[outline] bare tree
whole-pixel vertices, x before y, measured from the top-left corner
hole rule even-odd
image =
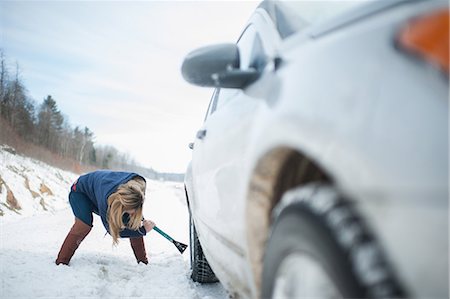
[[[6,91],[6,85],[8,74],[7,68],[6,66],[6,62],[3,50],[1,48],[0,51],[0,115],[4,115],[2,113],[2,109],[4,97],[4,95]]]
[[[19,64],[16,62],[14,78],[10,79],[7,62],[3,51],[0,47],[0,124],[5,127],[0,128],[0,132],[11,137],[2,140],[15,140],[31,142],[49,150],[51,154],[56,154],[60,157],[69,158],[81,164],[97,166],[101,168],[118,169],[131,169],[136,163],[128,153],[122,153],[112,146],[94,146],[94,134],[87,126],[82,129],[77,126],[74,130],[60,111],[54,98],[49,94],[39,106],[28,96],[28,92],[22,80]]]

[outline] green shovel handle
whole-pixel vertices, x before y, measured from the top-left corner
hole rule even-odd
[[[154,226],[153,229],[167,239],[172,242],[174,241],[173,238],[172,238],[156,226]]]

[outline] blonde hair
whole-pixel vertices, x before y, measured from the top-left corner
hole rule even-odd
[[[120,235],[120,231],[125,228],[128,228],[132,230],[136,230],[141,226],[142,218],[142,209],[145,197],[145,192],[146,182],[140,177],[134,177],[134,178],[118,187],[117,191],[113,193],[109,196],[107,201],[108,203],[107,219],[109,226],[109,231],[113,239],[113,244],[117,246]],[[125,211],[133,209],[137,211],[131,216],[126,227],[122,218]]]

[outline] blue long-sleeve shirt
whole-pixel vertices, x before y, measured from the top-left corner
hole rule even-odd
[[[80,176],[76,182],[72,186],[72,192],[82,192],[89,198],[97,209],[105,228],[109,232],[109,225],[107,220],[108,198],[111,194],[115,192],[120,185],[125,183],[137,176],[145,180],[143,177],[135,173],[129,172],[120,172],[104,170],[99,170]],[[133,230],[126,228],[120,231],[120,237],[125,238],[129,238],[138,237],[146,235],[146,229],[142,226],[137,230]],[[130,215],[124,215],[124,223],[127,224]]]

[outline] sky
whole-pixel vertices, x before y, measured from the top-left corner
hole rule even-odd
[[[184,172],[191,158],[191,151],[188,146],[201,126],[213,89],[190,85],[183,80],[180,69],[184,56],[196,48],[216,43],[235,42],[258,3],[254,1],[56,1],[0,1],[0,46],[3,50],[10,68],[10,73],[14,73],[14,64],[18,62],[21,76],[30,97],[40,104],[47,95],[52,96],[72,126],[87,127],[94,132],[96,145],[112,145],[122,152],[127,153],[143,166],[169,172]]]

